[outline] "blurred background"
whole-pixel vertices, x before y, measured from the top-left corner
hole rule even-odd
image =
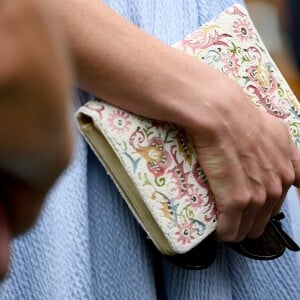
[[[249,10],[249,12],[258,30],[272,57],[276,63],[298,98],[300,100],[300,0],[245,0]]]

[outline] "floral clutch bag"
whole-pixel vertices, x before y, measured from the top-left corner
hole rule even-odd
[[[113,106],[98,99],[94,99],[80,108],[76,115],[81,132],[116,184],[132,212],[159,250],[163,253],[169,255],[185,253],[198,245],[215,230],[217,222],[215,205],[212,196],[207,188],[206,178],[197,162],[192,143],[182,131],[172,124],[144,118]],[[243,89],[253,103],[261,109],[275,116],[288,124],[295,143],[300,145],[300,107],[296,98],[266,50],[246,10],[242,6],[236,5],[229,8],[213,20],[209,22],[174,45],[176,49],[203,61],[234,79]]]

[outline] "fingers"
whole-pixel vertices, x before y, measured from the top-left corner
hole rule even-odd
[[[271,193],[270,190],[260,195],[254,193],[251,198],[242,200],[243,199],[231,199],[231,205],[226,206],[226,210],[222,210],[218,215],[217,239],[221,241],[230,241],[239,242],[247,237],[252,238],[258,238],[263,232],[265,227],[273,214],[275,214],[280,208],[287,192],[287,187],[283,193],[283,188],[275,184]],[[240,202],[240,206],[236,204]]]
[[[239,144],[234,144],[234,138],[228,145],[224,136],[219,144],[215,144],[211,147],[196,147],[199,161],[207,177],[211,191],[214,196],[218,212],[218,223],[216,234],[219,241],[240,241],[247,237],[256,238],[260,236],[272,215],[278,211],[290,186],[294,183],[300,185],[300,170],[299,151],[291,141],[287,126],[274,118],[263,117],[268,121],[266,125],[262,124],[256,134],[251,134],[247,143],[238,140]],[[273,132],[268,129],[273,128]]]
[[[251,198],[247,207],[243,210],[242,214],[241,219],[236,237],[231,240],[237,241],[240,241],[247,237],[251,231],[255,226],[257,216],[261,209],[265,204],[266,199],[266,195],[265,191],[261,191],[259,194],[259,192],[255,193],[256,198]],[[264,225],[259,224],[263,227]]]
[[[238,234],[241,221],[242,214],[237,210],[236,211],[232,210],[233,211],[224,212],[220,212],[218,215],[218,225],[216,233],[216,239],[220,241],[233,241],[237,239]]]
[[[243,212],[246,207],[248,207],[251,200],[251,194],[247,186],[247,183],[241,164],[237,163],[231,151],[218,150],[217,147],[212,147],[211,149],[207,148],[199,153],[198,159],[208,179],[210,188],[214,196],[218,211],[218,225],[216,233],[217,239],[225,241],[235,240],[238,236]]]
[[[295,177],[294,171],[292,163],[288,164],[288,162],[284,172],[282,175],[282,181],[275,179],[277,178],[272,178],[269,183],[268,189],[269,193],[264,205],[256,216],[254,224],[251,230],[247,236],[251,238],[256,238],[260,236],[263,232],[265,227],[272,216],[276,214],[280,211],[282,204],[291,185],[294,183]]]
[[[268,220],[270,212],[272,209],[273,205],[271,201],[266,201],[266,197],[264,193],[263,193],[250,196],[248,193],[248,197],[243,195],[242,198],[238,199],[231,198],[231,205],[226,207],[226,210],[223,210],[218,216],[218,221],[217,236],[218,240],[223,241],[240,241],[247,237],[252,230],[262,230],[266,224]],[[263,219],[257,219],[260,214],[262,215]],[[264,209],[266,211],[261,214]]]

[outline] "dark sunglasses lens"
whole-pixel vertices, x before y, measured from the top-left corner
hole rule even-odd
[[[237,243],[227,243],[230,247],[242,255],[257,260],[271,260],[280,257],[287,248],[293,251],[299,251],[300,249],[298,245],[293,240],[283,229],[280,221],[284,218],[284,213],[278,213],[277,215],[273,216],[267,225],[263,234],[259,238],[251,239],[247,238],[241,242]],[[179,254],[172,256],[166,256],[167,259],[178,266],[186,269],[199,270],[207,268],[213,263],[216,257],[217,247],[217,243],[214,238],[214,234],[211,234],[197,246],[185,254]]]
[[[207,268],[212,264],[215,259],[216,255],[216,251],[217,245],[216,241],[213,238],[211,234],[197,246],[188,252],[184,254],[179,254],[172,256],[166,256],[168,260],[178,266],[186,269],[195,270],[199,270]]]
[[[237,243],[230,243],[230,246],[235,250],[241,254],[247,257],[259,260],[269,260],[274,259],[280,256],[285,252],[286,246],[284,242],[278,234],[270,222],[266,227],[264,233],[260,237],[255,239],[251,239],[247,238],[241,242]]]

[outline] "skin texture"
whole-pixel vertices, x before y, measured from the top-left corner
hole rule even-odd
[[[165,45],[128,22],[98,0],[52,0],[53,4],[68,39],[78,75],[78,84],[82,87],[109,102],[124,109],[149,117],[176,123],[186,129],[193,139],[199,162],[205,172],[219,212],[218,218],[217,239],[224,241],[240,241],[247,236],[254,238],[260,235],[271,215],[279,209],[289,187],[293,184],[300,186],[299,152],[291,141],[287,127],[280,121],[255,107],[245,96],[239,86],[226,76],[204,64]]]
[[[72,154],[73,137],[70,120],[71,78],[68,55],[62,42],[61,33],[52,26],[53,22],[49,15],[49,9],[37,0],[10,0],[1,3],[0,14],[0,176],[0,273],[1,277],[7,272],[9,257],[9,240],[14,236],[24,232],[32,226],[37,219],[47,192],[61,172],[67,166]]]

